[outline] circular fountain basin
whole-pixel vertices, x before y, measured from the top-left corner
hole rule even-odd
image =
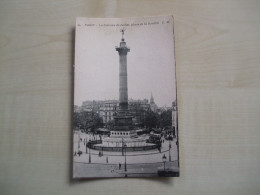
[[[135,151],[141,151],[150,150],[158,148],[158,145],[153,143],[146,143],[146,139],[145,136],[141,136],[137,137],[133,137],[135,138],[128,137],[124,138],[120,137],[121,138],[108,137],[104,138],[101,142],[101,140],[92,142],[89,142],[88,147],[92,149],[106,151],[114,151],[116,152],[121,151],[123,150],[128,152]]]

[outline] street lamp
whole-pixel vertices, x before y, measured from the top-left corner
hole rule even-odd
[[[86,139],[86,155],[88,152],[87,148],[88,142],[86,137]]]
[[[91,149],[90,147],[89,150],[89,163],[91,163]],[[89,144],[90,146],[91,147],[91,143]]]
[[[162,160],[164,164],[164,172],[165,170],[165,165],[167,158],[165,155],[165,153],[162,158]]]
[[[171,141],[169,139],[169,163],[171,160],[171,152],[170,154],[171,146]]]
[[[126,149],[127,145],[125,144],[124,143],[125,153],[125,172],[127,172],[127,168],[126,159]]]
[[[78,132],[78,152],[80,148],[80,134]]]
[[[122,156],[124,156],[124,150],[123,152],[124,146],[124,139],[122,137]]]

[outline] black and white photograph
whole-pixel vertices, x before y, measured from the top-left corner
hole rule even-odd
[[[75,52],[74,83],[73,137],[73,178],[131,177],[179,177],[179,152],[177,110],[176,79],[175,64],[173,16],[159,16],[157,17],[127,18],[77,18],[76,25]]]

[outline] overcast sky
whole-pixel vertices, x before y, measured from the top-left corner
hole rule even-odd
[[[121,23],[137,23],[159,21],[159,24],[140,26],[125,27],[126,31],[124,36],[127,46],[131,48],[127,56],[128,80],[128,97],[134,99],[150,99],[152,93],[156,104],[159,106],[171,106],[171,104],[176,98],[175,75],[174,47],[173,42],[173,30],[172,21],[168,24],[162,24],[162,22],[168,20],[173,21],[171,17],[157,19],[155,18],[145,18],[139,21],[136,19],[129,19]],[[115,50],[115,46],[119,46],[121,39],[121,31],[122,27],[116,27],[112,26],[106,27],[100,27],[97,25],[103,23],[110,24],[116,24],[120,21],[111,19],[106,21],[99,19],[81,19],[76,22],[80,27],[77,26],[76,35],[75,73],[75,94],[74,101],[75,105],[81,105],[84,100],[106,100],[119,98],[119,53]],[[96,24],[96,26],[86,26],[83,24]]]

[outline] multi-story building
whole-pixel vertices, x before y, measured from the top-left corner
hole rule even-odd
[[[84,111],[92,111],[96,113],[99,113],[100,108],[103,106],[104,102],[105,101],[99,101],[101,100],[96,101],[94,100],[92,101],[85,101],[82,103],[81,110]]]
[[[102,119],[104,124],[108,123],[110,121],[114,120],[115,113],[119,108],[119,101],[117,100],[105,100],[101,101],[84,101],[82,104],[81,108],[77,108],[75,107],[74,109],[83,111],[92,112],[98,113],[99,115]],[[151,107],[148,100],[146,99],[140,100],[136,100],[130,99],[129,98],[128,103],[129,110],[133,117],[133,120],[135,124],[140,124],[145,117],[146,116],[146,112],[150,110],[152,108]],[[156,108],[157,110],[157,105]]]
[[[109,101],[104,101],[102,105],[99,110],[99,114],[102,119],[103,119],[103,123],[105,124],[112,120],[114,120],[114,115],[119,106],[119,101],[117,100],[107,100]]]
[[[177,123],[177,106],[176,99],[172,104],[172,123],[173,135],[177,136],[178,132],[177,131],[178,126]]]

